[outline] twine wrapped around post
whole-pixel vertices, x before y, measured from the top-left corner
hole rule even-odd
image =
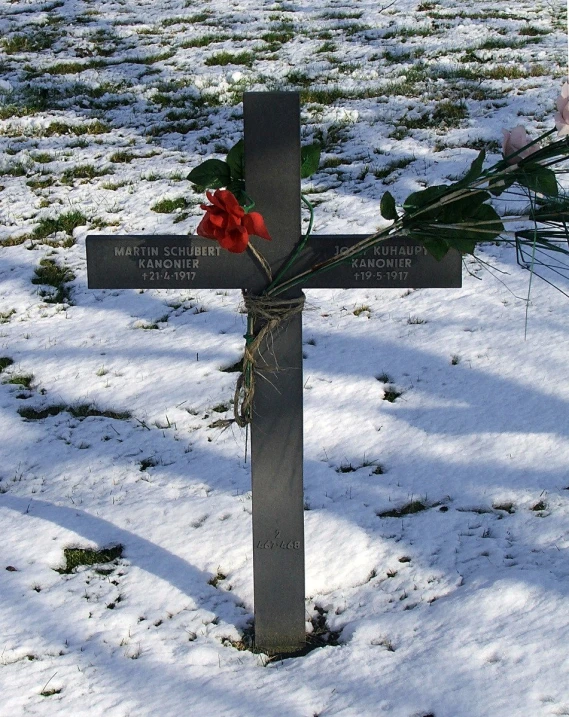
[[[246,427],[252,419],[257,361],[263,341],[282,324],[303,310],[305,299],[304,294],[297,298],[285,299],[268,296],[259,296],[243,292],[244,303],[247,313],[247,330],[242,369],[236,385],[234,400],[234,420],[241,427]]]

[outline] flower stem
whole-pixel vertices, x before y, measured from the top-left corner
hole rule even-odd
[[[265,272],[268,278],[269,282],[272,282],[272,274],[270,266],[264,258],[255,248],[250,241],[247,246],[247,247],[255,257],[261,265]]]
[[[263,292],[265,294],[270,294],[274,292],[270,291],[276,286],[281,278],[285,275],[288,270],[294,263],[304,248],[311,234],[314,220],[314,207],[306,197],[305,195],[301,193],[301,199],[308,208],[310,213],[308,226],[306,234],[302,237],[297,246],[283,266],[269,285]]]
[[[334,256],[287,280],[279,285],[274,286],[266,292],[268,295],[275,296],[291,288],[308,277],[311,277],[333,268],[358,256],[374,245],[386,240],[392,236],[394,232],[402,228],[402,222],[399,220],[388,227],[367,237],[359,242],[343,253]]]

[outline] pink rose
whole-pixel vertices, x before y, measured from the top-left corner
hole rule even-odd
[[[569,134],[569,83],[565,82],[562,87],[560,95],[557,100],[557,111],[555,114],[555,124],[558,131],[558,136],[562,137]]]
[[[517,164],[520,160],[529,156],[538,150],[540,145],[536,144],[531,147],[524,149],[531,141],[526,132],[524,126],[518,125],[512,131],[503,130],[503,157],[516,154],[507,160],[508,164],[513,165]]]

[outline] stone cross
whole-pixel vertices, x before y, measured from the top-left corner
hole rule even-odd
[[[270,654],[293,653],[305,647],[305,581],[304,552],[302,320],[301,312],[279,326],[262,348],[255,369],[269,380],[256,380],[251,428],[252,515],[255,630],[255,647]],[[87,237],[88,286],[94,289],[233,288],[259,294],[267,284],[266,274],[251,253],[232,254],[220,248],[216,242],[194,236],[153,235],[149,236],[92,236]],[[298,92],[253,92],[244,94],[244,133],[246,190],[263,216],[273,241],[257,241],[257,246],[275,274],[301,238],[300,105]],[[304,288],[440,288],[461,287],[461,257],[457,251],[450,251],[441,262],[433,259],[420,244],[404,238],[393,238],[289,290],[282,298],[300,297]],[[346,250],[367,235],[313,235],[295,267],[300,271]]]

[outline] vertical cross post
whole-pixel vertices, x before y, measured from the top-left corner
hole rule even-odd
[[[305,646],[303,444],[302,314],[296,314],[265,340],[257,362],[251,433],[255,639],[256,648],[271,653],[295,652]],[[270,244],[263,244],[263,254],[275,273],[299,240],[301,231],[300,201],[300,111],[298,94],[247,93],[244,105],[245,167],[247,193],[255,200],[255,208],[262,213],[272,236]],[[301,289],[293,289],[282,298],[294,298],[301,295]]]

